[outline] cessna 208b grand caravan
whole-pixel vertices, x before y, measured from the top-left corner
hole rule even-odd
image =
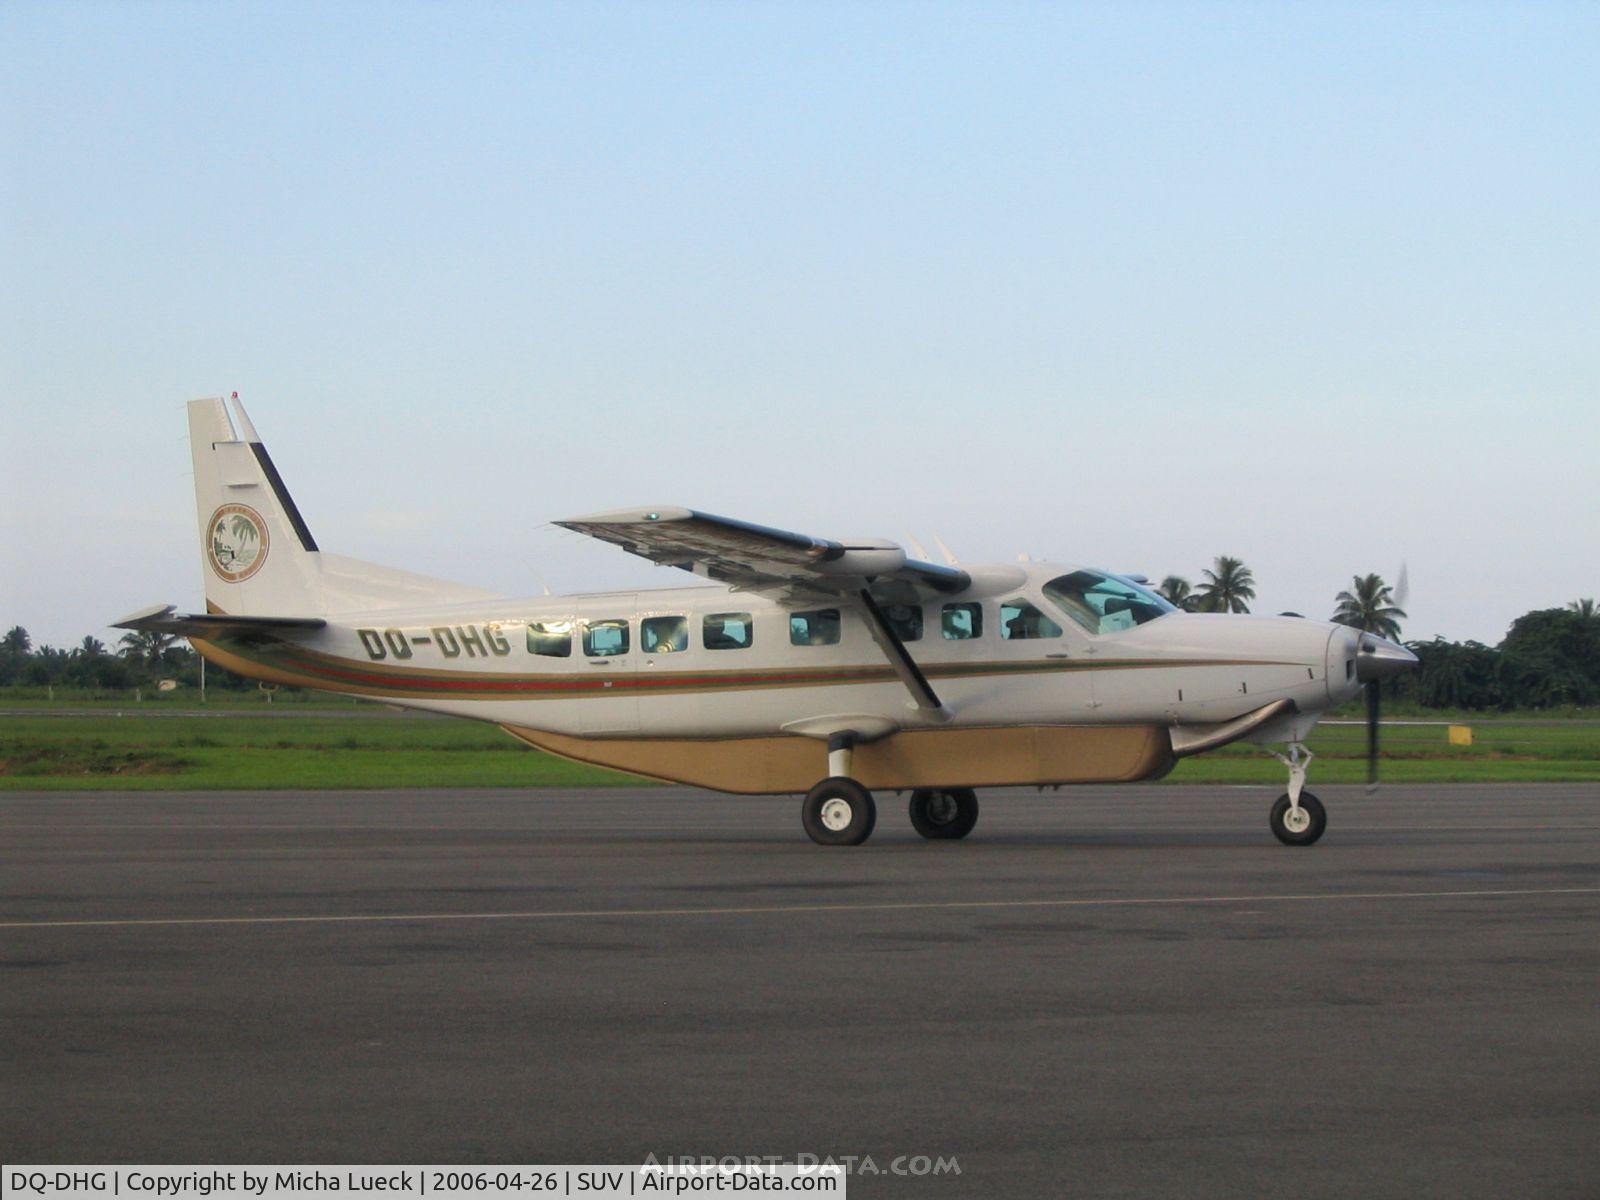
[[[518,599],[321,552],[236,396],[188,404],[207,612],[158,607],[124,618],[119,627],[184,635],[208,661],[245,676],[491,722],[546,752],[651,778],[743,794],[804,794],[803,827],[818,844],[853,845],[866,841],[877,821],[872,789],[910,792],[910,820],[924,838],[963,838],[979,816],[975,787],[1147,781],[1168,773],[1177,759],[1243,740],[1283,749],[1289,788],[1270,809],[1270,828],[1284,844],[1310,845],[1325,831],[1325,809],[1305,787],[1308,733],[1322,714],[1417,660],[1400,645],[1344,626],[1294,618],[1182,613],[1134,578],[1085,567],[1036,563],[972,566],[919,562],[890,540],[828,540],[680,508],[629,508],[556,523],[709,581],[692,587]]]

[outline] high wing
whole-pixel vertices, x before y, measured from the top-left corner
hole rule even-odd
[[[115,623],[112,627],[141,631],[152,631],[187,637],[252,634],[270,636],[309,632],[325,627],[326,620],[313,617],[239,616],[235,615],[178,613],[173,605],[157,606],[135,612]]]
[[[555,522],[560,526],[604,540],[642,557],[795,605],[842,599],[859,611],[874,639],[919,708],[941,720],[950,715],[888,620],[881,606],[916,603],[931,596],[958,592],[970,586],[970,576],[960,569],[909,559],[899,544],[881,539],[838,541],[766,527],[684,508],[618,510]]]
[[[970,585],[970,576],[960,569],[909,559],[901,545],[882,539],[831,540],[763,526],[685,508],[617,510],[554,522],[559,526],[603,540],[659,564],[670,565],[745,590],[765,593],[784,603],[804,604],[823,599],[854,596],[865,587],[879,603],[913,603],[934,595],[958,592]]]

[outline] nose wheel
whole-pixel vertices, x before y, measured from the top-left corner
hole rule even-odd
[[[1326,812],[1318,797],[1308,792],[1301,792],[1298,805],[1292,804],[1287,794],[1280,796],[1271,809],[1269,823],[1274,835],[1286,845],[1305,846],[1315,843],[1326,829]]]
[[[1306,846],[1313,844],[1324,834],[1327,823],[1326,811],[1316,796],[1304,790],[1307,770],[1313,754],[1302,742],[1289,743],[1287,754],[1274,755],[1289,768],[1288,791],[1275,802],[1269,814],[1269,826],[1279,841],[1287,845]]]

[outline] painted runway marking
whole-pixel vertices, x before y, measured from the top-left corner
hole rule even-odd
[[[244,917],[132,918],[0,922],[0,929],[31,929],[375,923],[563,920],[885,912],[1116,907],[1194,906],[1248,903],[1333,903],[1358,901],[1536,897],[1600,895],[1600,887],[1541,889],[1502,889],[1296,894],[970,901],[888,902],[881,903],[590,910],[542,910],[465,913],[361,914]]]

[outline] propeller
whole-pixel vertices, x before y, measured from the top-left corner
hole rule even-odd
[[[1355,666],[1357,678],[1364,684],[1367,719],[1367,743],[1368,757],[1367,784],[1369,792],[1375,789],[1378,781],[1378,765],[1380,738],[1381,685],[1384,679],[1417,666],[1418,660],[1414,654],[1403,646],[1373,634],[1364,632],[1359,635]]]
[[[1369,795],[1375,791],[1378,783],[1379,769],[1381,686],[1381,680],[1373,677],[1365,685],[1365,695],[1367,722],[1367,787]]]
[[[1381,679],[1375,678],[1365,684],[1365,694],[1368,728],[1367,790],[1369,794],[1375,792],[1378,784],[1379,764],[1381,689]],[[1409,578],[1407,563],[1403,559],[1397,575],[1395,587],[1392,592],[1394,606],[1404,611],[1409,594]]]

